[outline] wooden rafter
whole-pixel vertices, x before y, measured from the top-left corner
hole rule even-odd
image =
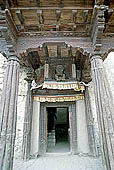
[[[10,13],[9,10],[6,9],[5,11],[6,15],[6,18],[9,26],[12,31],[16,36],[16,38],[18,34],[17,29],[12,18]]]

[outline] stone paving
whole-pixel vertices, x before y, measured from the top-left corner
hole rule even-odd
[[[14,166],[13,170],[105,170],[105,169],[102,164],[102,159],[100,158],[87,157],[75,155],[65,154],[54,154],[50,153],[52,154],[47,154],[44,156],[40,157],[36,159],[32,159],[28,161],[21,161],[15,160],[14,162]]]

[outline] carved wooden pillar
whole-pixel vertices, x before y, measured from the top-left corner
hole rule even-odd
[[[29,70],[27,74],[27,77],[24,79],[27,81],[28,85],[27,96],[26,95],[25,110],[24,124],[23,131],[23,142],[22,146],[23,150],[23,159],[28,159],[30,157],[30,153],[31,139],[31,128],[32,118],[33,106],[32,93],[31,89],[31,85],[33,78],[33,74],[31,70]]]
[[[0,114],[1,117],[0,122],[0,162],[0,170],[12,170],[13,165],[14,149],[15,140],[16,132],[17,113],[17,99],[18,93],[19,75],[19,62],[17,56],[13,55],[8,56],[8,60],[6,72],[4,82],[1,99]]]
[[[113,170],[114,168],[114,110],[112,98],[110,92],[110,91],[105,73],[103,66],[103,62],[101,57],[99,56],[101,55],[94,54],[91,58],[91,66],[92,76],[94,83],[95,94],[97,111],[99,124],[101,136],[101,142],[104,159],[106,164],[107,170]]]

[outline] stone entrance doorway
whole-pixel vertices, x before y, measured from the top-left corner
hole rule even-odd
[[[48,150],[49,149],[48,144],[48,128],[52,130],[52,131],[55,130],[55,143],[58,148],[60,146],[56,144],[60,144],[66,142],[66,150],[63,144],[62,146],[63,150],[62,152],[69,152],[72,154],[75,154],[77,149],[77,145],[76,124],[76,103],[74,102],[63,102],[59,103],[59,102],[57,103],[41,103],[40,112],[40,119],[39,126],[40,124],[39,135],[39,155],[41,155],[45,154]],[[55,110],[57,110],[57,114],[56,112],[55,117],[57,116],[57,121],[54,117],[55,121],[54,125],[56,128],[56,130],[52,128],[52,124],[51,127],[47,124],[49,123],[48,121],[51,108],[53,108],[53,112]],[[66,117],[62,119],[66,119],[66,130],[63,128],[65,125],[65,121],[64,123],[60,116],[61,114],[62,116],[61,112],[63,112],[64,117]],[[64,134],[63,139],[62,138],[62,132],[60,131],[66,131]],[[64,141],[62,141],[66,138],[68,140]],[[61,152],[60,150],[59,150],[55,152]],[[60,121],[61,119],[61,123]],[[68,133],[69,131],[69,135]],[[51,148],[52,150],[52,146]],[[52,151],[51,149],[51,153]],[[54,152],[56,151],[53,151]]]
[[[68,107],[47,107],[47,138],[47,152],[56,152],[54,153],[59,152],[59,153],[63,152],[69,152],[69,144],[70,140],[69,127],[69,112]]]
[[[31,134],[31,155],[43,155],[47,152],[53,152],[57,153],[66,152],[70,152],[71,154],[84,153],[84,154],[89,153],[88,133],[87,128],[86,119],[85,108],[85,104],[84,100],[80,100],[73,102],[40,102],[34,99],[33,104],[32,127]],[[49,135],[52,135],[53,140],[53,142],[50,145],[52,146],[49,146],[49,140],[52,140],[52,139],[49,139]]]

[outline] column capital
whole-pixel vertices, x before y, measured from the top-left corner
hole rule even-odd
[[[102,55],[101,57],[102,53],[98,52],[94,52],[90,54],[90,60],[97,59],[102,59]]]
[[[12,54],[8,55],[8,61],[14,60],[12,61],[18,61],[19,63],[19,59],[16,54]]]

